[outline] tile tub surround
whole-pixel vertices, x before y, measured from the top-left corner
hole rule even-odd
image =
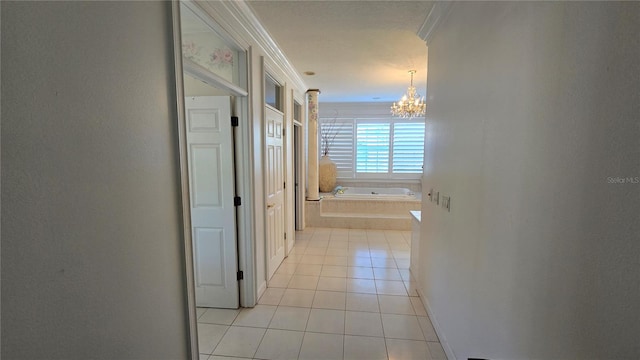
[[[319,201],[306,201],[306,225],[312,227],[337,228],[391,230],[411,230],[411,217],[409,211],[421,209],[421,200],[407,200],[361,199],[342,199],[336,198],[331,195],[326,195]],[[420,199],[420,194],[416,194],[418,199]]]
[[[418,294],[410,291],[414,281],[407,264],[411,242],[411,231],[308,228],[296,233],[295,247],[274,275],[289,278],[288,282],[280,281],[266,291],[255,308],[235,310],[211,309],[198,309],[199,324],[202,328],[200,354],[201,359],[311,359],[315,360],[362,359],[447,359]],[[299,289],[298,283],[291,281],[297,276],[313,276],[319,279],[315,288]],[[347,266],[334,265],[336,258],[347,258]],[[321,284],[337,284],[329,290]],[[397,295],[388,295],[389,290]],[[304,258],[308,254],[315,258]]]

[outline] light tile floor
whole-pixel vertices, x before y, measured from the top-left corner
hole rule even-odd
[[[233,310],[198,308],[198,323],[200,360],[245,359],[309,359],[313,360],[354,359],[447,359],[415,288],[415,284],[408,268],[410,253],[410,232],[378,230],[309,228],[296,233],[296,245],[273,276],[256,307]]]

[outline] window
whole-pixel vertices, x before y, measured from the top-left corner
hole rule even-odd
[[[424,150],[425,124],[422,121],[421,123],[414,122],[412,123],[395,123],[393,130],[393,162],[392,173],[422,173]]]
[[[330,127],[338,130],[330,147],[329,156],[337,165],[339,178],[365,178],[374,179],[397,178],[419,178],[422,173],[424,146],[425,125],[423,121],[402,119],[321,119],[321,128]]]
[[[356,173],[387,173],[389,169],[390,157],[390,123],[357,123],[356,146]]]
[[[353,178],[354,170],[354,124],[352,119],[332,119],[328,120],[326,119],[320,124],[323,129],[331,128],[328,130],[336,135],[330,145],[329,156],[337,164],[337,177],[342,178]]]
[[[302,121],[302,105],[295,100],[294,99],[294,103],[293,114],[294,114],[293,119],[296,121]]]
[[[265,103],[269,105],[278,110],[282,111],[282,93],[281,95],[282,88],[268,73],[265,77]]]

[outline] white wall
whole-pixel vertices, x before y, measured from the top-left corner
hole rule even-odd
[[[429,43],[429,61],[427,133],[424,191],[431,187],[451,197],[451,213],[424,200],[421,254],[422,286],[440,333],[458,358],[478,357],[495,359],[552,358],[640,358],[640,220],[640,184],[633,184],[640,175],[640,98],[640,3],[528,3],[506,2],[501,3],[456,3]],[[624,184],[612,184],[610,177],[632,177]]]
[[[362,118],[370,118],[389,117],[391,116],[390,109],[392,103],[388,102],[323,102],[320,97],[319,110],[319,118],[324,119],[329,119],[346,117],[349,118],[355,117]],[[402,94],[397,95],[402,97]]]
[[[176,125],[176,105],[170,7],[168,2],[119,2],[89,3],[67,2],[2,2],[2,358],[13,359],[150,359],[185,359],[188,351],[182,231]]]

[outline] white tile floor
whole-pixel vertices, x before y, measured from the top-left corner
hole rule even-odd
[[[408,268],[410,252],[410,232],[400,231],[310,228],[296,234],[296,245],[272,278],[257,307],[235,310],[198,308],[200,360],[245,359],[310,359],[315,360],[346,359],[447,359],[418,295]]]

